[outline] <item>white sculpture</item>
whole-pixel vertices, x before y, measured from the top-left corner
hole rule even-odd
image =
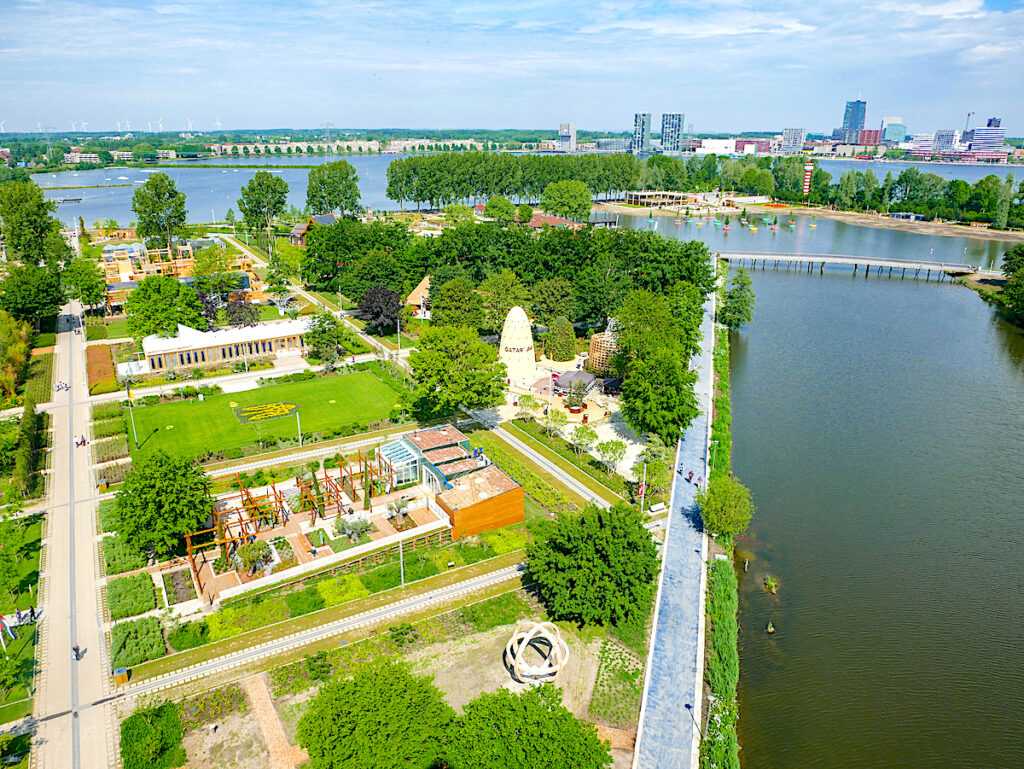
[[[522,307],[516,306],[509,311],[504,322],[500,342],[499,358],[506,365],[508,378],[511,384],[523,388],[529,388],[537,379],[535,354],[530,321]]]
[[[505,654],[505,664],[516,681],[523,682],[541,682],[555,679],[569,659],[568,647],[554,623],[526,621],[518,624],[513,635],[506,645]],[[541,661],[534,663],[527,662],[525,658],[527,650],[531,648],[539,655]]]

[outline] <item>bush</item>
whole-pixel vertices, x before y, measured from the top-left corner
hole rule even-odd
[[[172,769],[186,764],[187,756],[182,744],[182,724],[178,706],[174,703],[169,702],[153,708],[141,709],[124,720],[121,725],[120,749],[123,769]]]
[[[182,624],[175,627],[168,634],[167,640],[172,649],[176,651],[182,651],[198,647],[209,643],[209,629],[205,621],[196,621]]]
[[[301,590],[285,594],[283,599],[288,608],[291,617],[294,618],[326,608],[327,604],[316,586],[309,586]]]
[[[399,564],[395,563],[359,575],[358,578],[370,593],[375,593],[401,585],[401,576]]]
[[[105,564],[106,575],[114,575],[141,568],[146,566],[146,557],[137,550],[127,545],[119,534],[112,537],[104,537],[102,544],[103,556]]]
[[[111,628],[111,658],[113,667],[132,666],[164,656],[167,651],[159,621],[156,617],[146,617],[119,623]]]
[[[107,586],[107,596],[108,606],[112,619],[120,619],[141,614],[156,608],[156,597],[154,584],[149,574],[140,574],[132,576],[118,578],[110,581]]]
[[[97,439],[122,435],[126,435],[127,431],[126,424],[123,415],[115,418],[94,422],[91,428],[93,437]]]
[[[369,595],[373,590],[361,580],[361,578],[351,574],[345,574],[338,577],[322,580],[316,584],[316,589],[326,606],[334,606]]]
[[[527,541],[527,536],[524,531],[512,529],[502,529],[482,535],[483,541],[493,550],[495,555],[502,555],[525,548]]]
[[[108,338],[108,331],[105,325],[88,325],[86,328],[86,341],[100,340]]]
[[[228,714],[246,712],[249,708],[249,700],[244,690],[236,684],[229,685],[190,697],[182,703],[182,722],[185,729],[190,730],[194,729],[223,720]]]
[[[101,531],[108,533],[116,532],[120,524],[120,520],[116,512],[116,505],[115,500],[111,499],[99,502],[98,512]]]
[[[209,638],[212,643],[236,636],[246,632],[289,619],[289,609],[285,602],[277,597],[249,604],[243,604],[236,607],[228,607],[208,617],[206,621],[209,628]]]
[[[545,338],[545,353],[554,361],[570,361],[575,357],[576,351],[575,333],[571,324],[565,317],[559,317],[554,320],[548,333]]]

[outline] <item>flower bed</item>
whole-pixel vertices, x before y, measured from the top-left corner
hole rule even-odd
[[[89,386],[89,393],[92,395],[115,392],[121,389],[116,377],[116,371],[110,347],[106,345],[94,345],[86,348],[87,375]]]

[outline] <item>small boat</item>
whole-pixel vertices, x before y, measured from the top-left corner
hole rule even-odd
[[[750,232],[757,232],[758,228],[757,226],[753,225],[752,225],[748,228]]]
[[[771,223],[771,220],[766,216],[761,218],[762,223],[769,224]]]
[[[778,231],[779,227],[778,224],[778,220],[777,216],[773,218],[772,224],[770,229],[774,232],[774,231]]]
[[[810,228],[816,228],[816,215],[814,215],[810,224],[809,225]]]
[[[766,626],[766,633],[770,635],[775,633],[775,629],[773,623],[769,620]]]
[[[730,225],[727,224],[723,226],[723,232],[729,232],[731,229]]]
[[[789,230],[794,230],[796,225],[794,225],[796,224],[791,222],[786,225]]]
[[[697,227],[698,226],[703,226],[705,222],[698,220],[696,222]]]
[[[723,225],[722,221],[716,218],[713,221],[714,226],[718,227]]]

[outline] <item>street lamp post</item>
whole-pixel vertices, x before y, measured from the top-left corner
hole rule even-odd
[[[711,455],[711,469],[713,473],[714,471],[715,463],[715,459],[717,451],[713,449]],[[717,440],[712,440],[710,445],[717,447],[720,441]]]
[[[693,713],[693,705],[690,703],[686,703],[684,706],[690,715],[692,721],[695,727],[700,735],[702,740],[704,739],[704,735],[702,730],[700,726],[696,720]]]

